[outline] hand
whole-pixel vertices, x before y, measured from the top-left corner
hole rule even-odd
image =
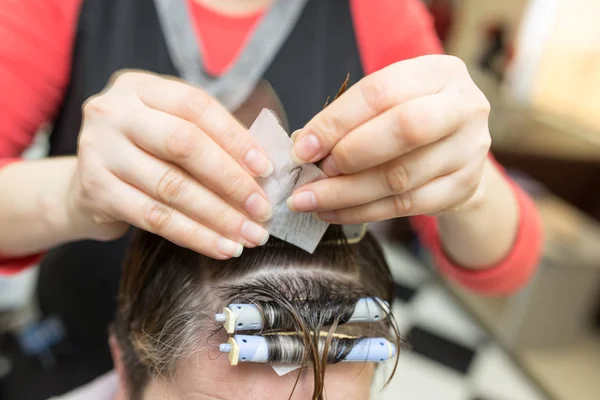
[[[491,142],[488,128],[489,102],[473,82],[463,62],[452,56],[432,55],[399,62],[366,77],[312,119],[293,139],[295,143],[293,157],[300,163],[322,161],[321,168],[330,178],[305,185],[297,189],[287,202],[291,210],[317,212],[320,218],[329,222],[343,224],[369,222],[410,215],[431,214],[468,207],[483,198],[481,180]]]
[[[239,256],[243,246],[250,247],[264,244],[268,237],[267,231],[254,221],[261,222],[270,219],[271,209],[264,193],[253,177],[270,175],[273,168],[260,147],[247,133],[246,129],[217,102],[204,92],[177,80],[139,72],[124,72],[116,75],[105,91],[87,101],[83,109],[83,122],[79,140],[77,166],[69,191],[69,208],[74,219],[87,221],[90,228],[89,236],[98,239],[113,239],[123,235],[129,224],[160,235],[177,244],[217,259]]]

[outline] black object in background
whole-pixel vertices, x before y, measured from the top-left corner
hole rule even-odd
[[[436,362],[447,366],[463,374],[467,373],[475,354],[475,350],[464,346],[444,338],[434,333],[416,326],[411,329],[407,336],[411,350]]]
[[[0,400],[2,400],[5,398],[4,394],[6,385],[12,366],[12,365],[9,359],[0,355]]]

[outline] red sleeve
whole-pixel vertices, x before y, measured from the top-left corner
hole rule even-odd
[[[0,0],[0,168],[11,162],[16,161],[21,154],[32,142],[34,136],[41,125],[53,118],[61,102],[64,90],[67,84],[70,70],[70,61],[79,10],[82,0]],[[16,272],[38,261],[39,255],[25,259],[10,260],[0,255],[0,273]]]
[[[438,54],[443,53],[442,45],[437,37],[432,19],[421,0],[352,0],[351,4],[358,45],[364,69],[367,75],[395,62],[428,54]],[[411,218],[412,225],[425,245],[431,252],[441,273],[470,289],[488,294],[506,294],[516,291],[524,285],[534,273],[541,253],[542,233],[540,218],[535,205],[528,195],[511,181],[519,208],[519,228],[515,242],[509,254],[499,264],[483,270],[475,270],[467,269],[453,263],[443,250],[437,227],[437,221],[435,217],[419,216]]]
[[[480,270],[466,269],[456,264],[448,257],[443,248],[438,231],[437,219],[429,216],[419,216],[411,218],[412,225],[424,244],[432,254],[437,266],[442,274],[466,287],[481,293],[499,295],[506,295],[514,292],[523,287],[534,274],[541,255],[543,234],[541,220],[536,206],[532,199],[514,182],[508,178],[517,200],[519,214],[518,231],[512,248],[507,256],[497,264]],[[503,172],[502,167],[494,161],[495,165]]]

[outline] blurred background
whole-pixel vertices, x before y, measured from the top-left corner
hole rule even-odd
[[[600,0],[431,0],[425,1],[434,16],[438,32],[448,52],[465,60],[473,77],[492,103],[491,131],[494,155],[535,199],[542,214],[545,231],[545,249],[536,277],[520,292],[508,298],[477,297],[439,278],[418,241],[395,223],[372,227],[381,236],[397,282],[397,303],[393,310],[410,347],[403,353],[396,377],[383,392],[376,391],[372,398],[412,400],[534,400],[538,399],[589,400],[600,398],[600,170],[600,44]],[[0,400],[39,399],[59,394],[70,384],[53,380],[53,371],[75,354],[57,319],[41,317],[34,296],[37,273],[35,267],[20,274],[0,276]],[[26,155],[33,158],[44,156],[46,145],[44,133]]]

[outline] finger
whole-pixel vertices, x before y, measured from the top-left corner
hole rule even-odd
[[[339,209],[369,203],[376,200],[403,193],[421,186],[438,177],[450,174],[462,168],[472,160],[473,151],[467,151],[463,145],[467,135],[457,134],[420,148],[377,167],[349,175],[343,175],[310,183],[298,188],[289,200],[290,208],[295,211],[316,212]],[[311,194],[315,201],[310,198]]]
[[[157,234],[178,245],[216,259],[227,259],[233,257],[239,257],[244,249],[242,245],[222,236],[203,225],[191,219],[170,207],[161,203],[145,194],[138,189],[120,180],[112,174],[107,186],[110,190],[103,191],[104,197],[100,195],[97,200],[103,203],[104,209],[108,210],[109,215],[118,220],[124,221],[141,229]],[[116,198],[122,200],[117,202]]]
[[[262,148],[248,133],[247,129],[237,120],[219,103],[204,91],[178,80],[151,76],[137,85],[137,92],[142,102],[149,107],[184,119],[192,123],[202,130],[216,143],[234,158],[239,164],[244,166],[251,172],[258,176],[267,177],[272,173],[273,167]]]
[[[384,220],[392,218],[435,213],[464,201],[475,193],[477,189],[485,160],[476,160],[460,170],[452,174],[437,178],[423,186],[399,195],[391,196],[370,203],[338,210],[318,213],[317,217],[327,222],[339,224],[354,224]]]
[[[328,175],[337,173],[352,174],[384,163],[410,151],[428,145],[456,132],[471,117],[477,112],[476,107],[461,100],[461,95],[458,91],[452,90],[413,99],[391,109],[358,127],[343,138],[334,148],[331,155],[324,162],[324,170]],[[485,122],[482,117],[482,129]]]
[[[159,158],[173,163],[180,166],[205,186],[218,194],[239,209],[243,209],[254,219],[261,222],[269,219],[272,212],[264,192],[257,183],[237,162],[199,128],[190,122],[166,113],[140,106],[131,116],[126,123],[125,131],[130,140],[148,152]]]
[[[396,105],[415,98],[438,92],[444,87],[445,80],[442,74],[437,73],[436,69],[432,68],[432,57],[440,58],[440,56],[430,56],[411,59],[396,63],[366,77],[351,87],[341,96],[310,120],[300,133],[296,135],[293,156],[299,162],[316,162],[326,156],[345,135],[362,124],[383,112]]]
[[[242,213],[236,210],[229,204],[214,193],[201,185],[188,174],[179,168],[154,157],[132,144],[125,143],[121,146],[122,150],[118,157],[110,157],[109,161],[111,170],[117,177],[139,189],[161,203],[170,207],[226,237],[249,247],[266,244],[269,236],[268,232],[261,226],[251,221]],[[130,160],[135,160],[136,168],[131,168]]]

